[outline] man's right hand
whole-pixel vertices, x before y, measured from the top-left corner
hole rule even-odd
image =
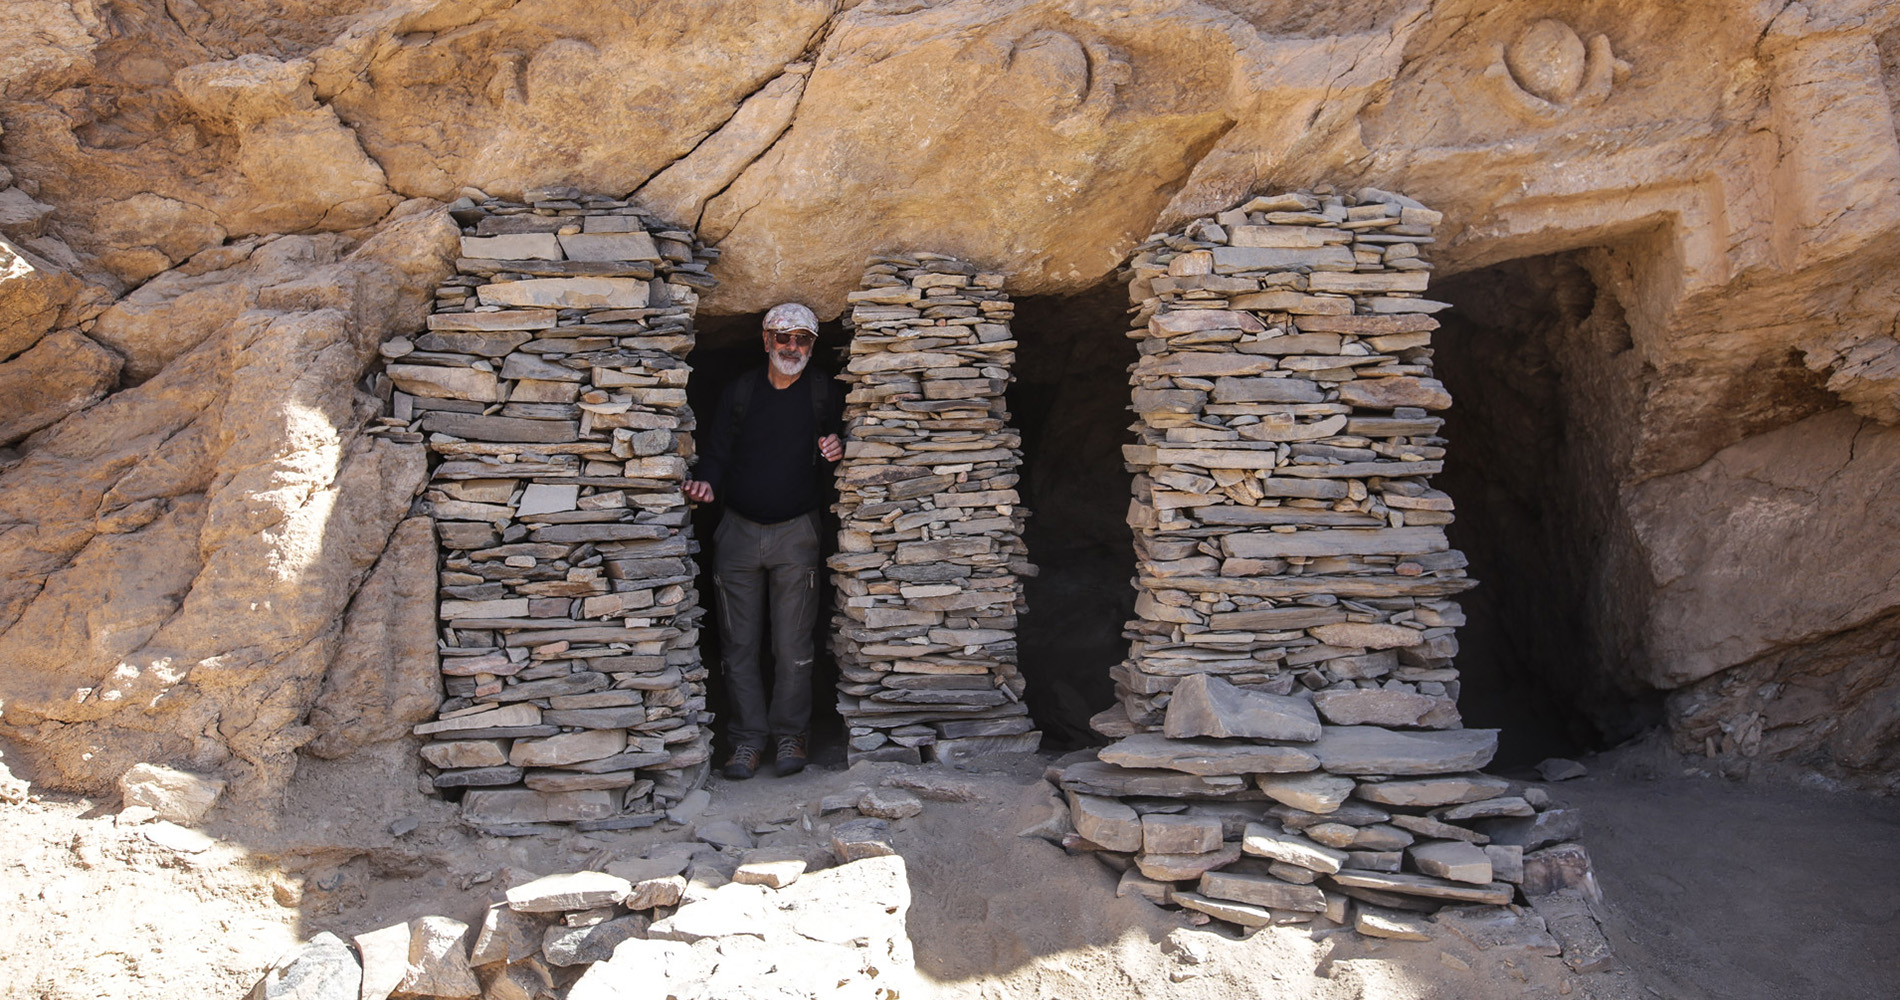
[[[700,503],[711,503],[714,499],[714,490],[709,482],[697,480],[687,480],[683,483],[682,491],[689,500]]]

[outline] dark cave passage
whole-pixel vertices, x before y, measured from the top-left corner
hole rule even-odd
[[[1449,537],[1466,555],[1479,586],[1461,598],[1469,623],[1460,630],[1461,709],[1467,726],[1502,728],[1499,763],[1509,765],[1606,747],[1659,722],[1655,697],[1619,689],[1612,679],[1619,664],[1640,653],[1639,633],[1646,583],[1640,547],[1621,515],[1615,492],[1637,423],[1644,374],[1619,303],[1596,285],[1576,253],[1518,260],[1434,282],[1432,296],[1452,303],[1434,340],[1437,371],[1456,402],[1445,414],[1449,456],[1438,482],[1456,500],[1458,516]]]
[[[1026,583],[1029,608],[1019,627],[1020,666],[1028,686],[1026,699],[1049,749],[1067,749],[1101,742],[1086,725],[1089,717],[1115,701],[1108,670],[1127,655],[1122,624],[1134,615],[1133,534],[1126,522],[1131,476],[1124,470],[1121,445],[1132,441],[1127,366],[1139,358],[1134,341],[1128,339],[1125,286],[1112,281],[1080,295],[1027,297],[1018,301],[1014,329],[1020,345],[1009,407],[1023,436],[1024,476],[1020,489],[1032,513],[1025,536],[1030,559],[1041,571]]]

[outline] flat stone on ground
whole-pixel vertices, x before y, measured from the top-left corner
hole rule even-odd
[[[529,913],[545,913],[587,909],[619,903],[633,887],[627,880],[604,872],[584,871],[546,876],[506,891],[507,904],[514,910]]]
[[[848,863],[862,859],[893,856],[897,853],[889,841],[889,826],[885,821],[873,818],[863,818],[842,823],[832,829],[832,849],[841,861]]]
[[[864,815],[890,820],[903,819],[918,815],[923,811],[923,805],[918,796],[904,789],[879,787],[866,790],[857,803],[857,810]]]

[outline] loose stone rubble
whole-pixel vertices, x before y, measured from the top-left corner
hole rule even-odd
[[[834,867],[822,849],[787,857],[751,857],[766,852],[716,852],[702,844],[665,844],[649,850],[646,857],[610,862],[605,870],[538,877],[509,869],[477,927],[443,916],[426,916],[354,936],[354,948],[331,933],[319,934],[279,960],[252,989],[247,1000],[385,1000],[389,997],[502,1000],[531,1000],[558,995],[573,1000],[621,1000],[646,997],[703,1000],[753,996],[894,1000],[913,985],[914,961],[905,925],[910,898],[903,859],[888,853]]]
[[[942,254],[872,257],[848,319],[853,335],[846,371],[845,457],[838,469],[839,552],[829,560],[838,594],[833,646],[840,672],[839,711],[849,726],[849,758],[905,761],[952,760],[970,753],[1035,750],[1041,741],[1022,701],[1024,683],[1017,669],[1015,627],[1026,606],[1021,579],[1035,574],[1021,537],[1027,515],[1017,491],[1021,436],[1010,428],[1006,399],[1016,347],[1009,325],[1014,307],[1003,292],[1004,276]]]
[[[1127,274],[1142,359],[1131,368],[1137,442],[1124,448],[1135,486],[1128,520],[1135,529],[1139,592],[1128,660],[1113,670],[1120,702],[1092,721],[1114,744],[1060,772],[1075,830],[1069,846],[1093,851],[1124,873],[1120,889],[1246,927],[1330,920],[1378,937],[1418,934],[1406,914],[1458,903],[1503,906],[1526,894],[1578,889],[1589,879],[1575,812],[1552,807],[1543,790],[1476,773],[1494,756],[1497,731],[1460,729],[1454,629],[1465,620],[1452,596],[1474,585],[1445,535],[1453,504],[1429,484],[1446,452],[1434,411],[1452,402],[1432,373],[1431,314],[1446,306],[1422,297],[1431,265],[1419,256],[1441,216],[1410,199],[1369,188],[1347,197],[1325,187],[1252,200],[1141,246]]]
[[[447,694],[436,719],[416,727],[435,788],[460,795],[466,822],[492,833],[524,833],[554,822],[603,829],[642,827],[704,779],[711,746],[697,638],[701,609],[689,512],[681,492],[695,424],[685,391],[698,291],[716,284],[705,268],[717,254],[626,203],[562,189],[528,192],[529,203],[463,199],[448,209],[464,230],[456,274],[439,288],[425,335],[384,345],[392,406],[383,433],[400,441],[426,441],[437,463],[421,505],[434,519],[442,553],[439,606],[441,663]]]

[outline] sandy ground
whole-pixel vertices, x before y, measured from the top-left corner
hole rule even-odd
[[[914,900],[908,923],[920,974],[933,997],[1062,1000],[1265,998],[1676,998],[1893,997],[1900,898],[1889,859],[1900,844],[1900,804],[1822,788],[1696,775],[1659,751],[1643,750],[1592,762],[1593,776],[1553,788],[1557,796],[1584,807],[1619,961],[1611,972],[1576,976],[1555,959],[1481,953],[1455,937],[1410,945],[1281,927],[1246,936],[1189,925],[1180,914],[1114,895],[1114,874],[1092,859],[1018,833],[1048,814],[1043,758],[1000,759],[971,771],[921,770],[967,790],[971,802],[929,802],[923,815],[893,825],[895,844],[908,863]],[[301,776],[285,819],[274,832],[239,828],[228,815],[207,829],[221,840],[202,854],[185,854],[147,842],[143,829],[114,823],[115,803],[49,795],[25,806],[0,806],[11,849],[0,863],[0,998],[240,998],[270,961],[297,940],[327,929],[347,936],[427,913],[474,920],[505,866],[543,874],[598,865],[658,841],[688,839],[690,829],[503,839],[467,835],[447,807],[422,806],[396,788],[318,766]],[[819,798],[907,771],[894,765],[819,766],[796,778],[713,784],[714,806],[702,820],[735,819],[762,830],[764,843],[819,842],[826,834]],[[404,808],[418,828],[399,838],[386,830],[390,810]]]

